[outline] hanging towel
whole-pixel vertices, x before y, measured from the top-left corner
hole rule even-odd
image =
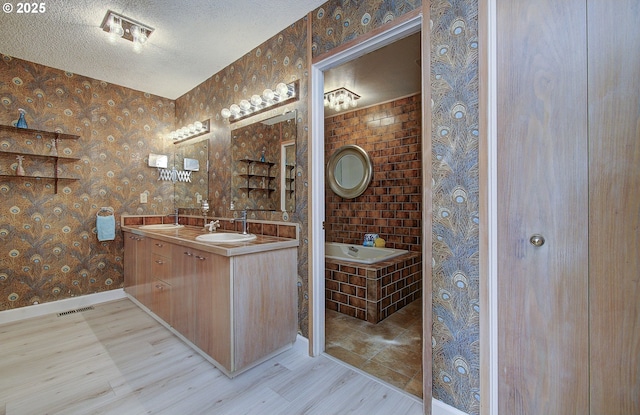
[[[102,216],[98,215],[96,217],[96,224],[98,239],[100,241],[106,241],[115,239],[115,215]]]

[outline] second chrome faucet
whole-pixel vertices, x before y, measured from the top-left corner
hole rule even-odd
[[[236,221],[241,222],[242,222],[242,234],[246,235],[247,233],[248,228],[247,219],[247,212],[248,211],[244,210],[241,213],[241,217],[239,218],[235,218],[230,220],[232,223]]]

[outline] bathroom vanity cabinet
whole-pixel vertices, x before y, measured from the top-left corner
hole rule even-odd
[[[297,337],[297,248],[293,246],[261,251],[259,243],[248,251],[242,246],[236,256],[233,249],[222,249],[228,256],[211,252],[210,245],[193,242],[168,242],[168,238],[158,239],[152,235],[140,235],[125,230],[125,291],[143,308],[202,354],[228,376],[232,377],[290,347]]]

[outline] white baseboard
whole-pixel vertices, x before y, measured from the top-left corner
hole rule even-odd
[[[468,415],[468,414],[441,401],[437,399],[432,399],[432,415]]]
[[[29,318],[72,310],[110,301],[126,298],[125,291],[122,288],[98,293],[85,295],[42,304],[33,305],[16,309],[6,310],[0,312],[0,324],[5,324]]]

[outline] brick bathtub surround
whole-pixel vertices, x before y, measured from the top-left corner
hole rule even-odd
[[[373,323],[377,323],[402,307],[421,296],[422,208],[421,98],[419,94],[382,104],[325,118],[325,165],[332,154],[343,145],[352,144],[360,146],[368,153],[373,165],[373,176],[371,184],[362,195],[354,199],[345,199],[334,194],[328,184],[325,189],[326,199],[325,228],[327,241],[359,245],[363,244],[364,233],[376,233],[387,242],[385,247],[410,250],[410,254],[383,263],[368,265],[330,260],[326,261],[326,307]]]
[[[414,252],[421,252],[421,230],[422,176],[421,149],[421,120],[420,95],[415,95],[390,102],[326,118],[325,123],[325,165],[331,155],[341,146],[351,144],[359,145],[369,154],[373,165],[373,178],[371,184],[362,195],[354,199],[344,199],[336,195],[326,185],[326,211],[325,228],[327,241],[362,245],[364,233],[376,233],[386,241],[386,247],[404,249]]]
[[[255,234],[293,239],[297,239],[297,224],[275,223],[268,223],[248,220],[249,232]],[[169,223],[174,223],[174,216],[150,215],[144,215],[140,216],[136,215],[128,216],[123,215],[121,219],[121,224],[130,226]],[[217,229],[220,231],[229,231],[242,232],[242,224],[238,222],[231,223],[228,218],[214,218],[208,217],[208,221],[219,219],[221,227]],[[179,223],[183,225],[196,226],[204,226],[204,218],[201,216],[189,216],[179,215]]]
[[[332,310],[376,324],[403,307],[420,298],[422,292],[421,253],[409,253],[405,255],[372,265],[329,259],[325,261],[325,307]]]

